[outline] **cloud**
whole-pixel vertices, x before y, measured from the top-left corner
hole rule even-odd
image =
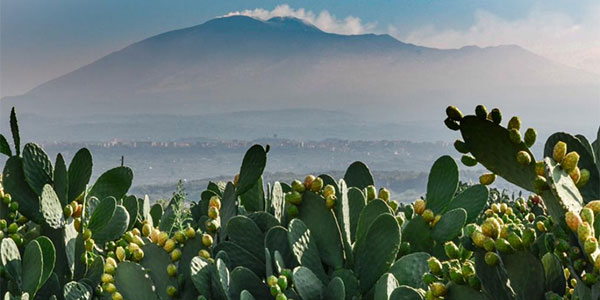
[[[388,26],[388,32],[398,38],[406,42],[432,47],[443,48],[459,48],[466,45],[475,45],[483,47],[507,44],[516,44],[555,61],[594,72],[600,73],[600,4],[588,10],[587,14],[577,21],[563,13],[544,11],[534,8],[525,18],[512,20],[504,19],[490,12],[483,10],[476,11],[474,15],[474,23],[466,29],[459,30],[457,29],[439,28],[432,25],[427,25],[400,36],[393,26]]]
[[[295,9],[286,4],[282,5],[279,5],[272,10],[267,10],[260,8],[249,10],[237,11],[228,13],[224,17],[239,15],[250,16],[258,19],[265,20],[275,17],[294,17],[310,23],[322,30],[326,32],[349,35],[369,33],[375,29],[377,23],[363,23],[360,18],[352,16],[348,16],[342,19],[338,19],[335,15],[330,14],[326,9],[317,14],[309,10],[302,8]]]

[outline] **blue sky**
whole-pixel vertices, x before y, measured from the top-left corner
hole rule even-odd
[[[92,1],[70,0],[1,0],[0,8],[0,96],[20,94],[48,80],[64,74],[131,43],[165,31],[196,25],[215,17],[235,12],[265,18],[276,15],[290,15],[306,19],[326,31],[347,34],[374,32],[390,34],[403,41],[440,48],[455,48],[467,45],[491,46],[502,44],[517,44],[556,61],[593,71],[600,70],[600,5],[597,0],[545,0],[541,1],[519,0],[399,0],[344,1],[336,0],[273,1],[265,0],[258,1],[148,0],[114,0]]]

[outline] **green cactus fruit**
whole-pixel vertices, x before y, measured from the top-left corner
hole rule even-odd
[[[476,290],[480,290],[481,288],[481,283],[478,277],[476,276],[472,276],[468,278],[468,282],[469,286]]]
[[[514,248],[511,245],[506,239],[502,238],[498,238],[496,241],[495,245],[497,250],[502,253],[510,253],[514,252]]]
[[[526,247],[528,247],[534,243],[536,238],[536,231],[532,228],[526,228],[523,232],[522,238],[523,244]]]
[[[463,284],[465,283],[465,279],[463,275],[459,269],[457,268],[451,268],[449,272],[449,276],[452,282],[453,282],[456,284]]]
[[[281,293],[281,288],[277,285],[273,285],[271,286],[270,287],[270,292],[272,296],[276,296],[277,294]]]
[[[200,251],[199,249],[198,256],[199,256],[205,259],[209,259],[211,257],[210,252],[206,251],[208,250],[202,249]]]
[[[283,292],[284,291],[287,289],[288,284],[287,277],[280,275],[277,280],[277,284]]]
[[[173,239],[168,239],[165,243],[163,247],[164,250],[168,253],[169,253],[174,250],[176,243]]]
[[[496,178],[496,174],[491,173],[487,173],[480,176],[479,179],[480,184],[484,185],[488,185],[492,184],[495,180]]]
[[[586,222],[590,224],[594,224],[594,212],[591,208],[587,207],[585,207],[581,210],[580,214],[582,222]]]
[[[278,280],[276,276],[272,275],[271,275],[267,277],[267,283],[269,287],[277,284]]]
[[[500,110],[497,108],[493,108],[490,114],[491,116],[491,120],[496,124],[500,124],[502,119],[502,115]]]
[[[115,291],[116,292],[112,293],[111,298],[113,300],[123,300],[123,296],[119,292]]]
[[[450,241],[449,241],[444,244],[444,249],[447,256],[452,259],[458,259],[460,256],[460,252],[458,248],[454,242]]]
[[[334,186],[330,184],[327,184],[323,189],[322,193],[323,197],[327,198],[327,197],[331,195],[335,195],[336,191]]]
[[[545,177],[546,176],[545,169],[545,165],[543,161],[538,161],[537,163],[536,161],[535,170],[536,174],[539,176]]]
[[[5,193],[3,198],[2,199],[2,200],[5,205],[9,205],[11,203],[12,199],[11,195],[9,193]]]
[[[186,238],[191,239],[195,237],[196,233],[196,231],[190,226],[191,227],[187,227],[184,232],[186,237]]]
[[[219,216],[219,210],[215,207],[209,207],[208,212],[208,214],[209,218],[213,219],[213,220],[218,218]]]
[[[171,259],[174,263],[175,262],[179,261],[182,255],[182,251],[178,248],[176,248],[170,253]]]
[[[375,199],[376,197],[376,191],[375,186],[371,185],[370,185],[366,187],[367,202]]]
[[[295,191],[299,193],[301,193],[305,192],[306,188],[304,184],[300,181],[298,180],[294,180],[292,183],[291,188],[292,186],[293,191]]]
[[[103,289],[103,291],[108,293],[111,294],[115,292],[116,292],[116,286],[112,283],[107,283],[102,285]]]
[[[484,258],[485,263],[490,266],[494,266],[498,265],[499,261],[499,257],[497,253],[493,252],[486,252]]]
[[[462,265],[461,269],[461,273],[466,277],[470,277],[474,275],[475,275],[475,268],[473,264],[469,261],[467,261]]]
[[[534,180],[534,191],[535,189],[536,193],[541,194],[544,190],[548,190],[549,188],[548,183],[546,177],[537,175],[535,179]]]
[[[222,209],[221,208],[221,201],[219,197],[220,196],[212,196],[209,201],[209,207],[214,207],[218,210]]]
[[[445,125],[451,130],[456,131],[460,130],[460,125],[451,119],[450,118],[446,118],[444,121]]]
[[[427,209],[422,213],[422,216],[425,222],[432,222],[435,217],[433,210]]]
[[[448,106],[446,109],[446,113],[449,119],[456,121],[460,121],[463,117],[462,113],[461,112],[457,107],[453,106]]]
[[[401,243],[399,251],[398,251],[400,256],[402,256],[410,253],[410,243],[406,241]]]
[[[583,281],[586,285],[591,286],[597,283],[598,281],[598,279],[596,275],[592,273],[586,273],[582,278]]]
[[[593,232],[591,227],[589,223],[585,222],[584,222],[580,224],[577,229],[577,233],[580,240],[580,241],[584,241],[588,239],[587,238],[593,235]]]
[[[395,212],[396,212],[398,208],[398,203],[394,201],[389,201],[388,204],[394,213]],[[404,219],[400,218],[402,221],[399,221],[400,226],[402,226],[403,222],[403,220]]]
[[[293,204],[290,204],[286,209],[288,215],[292,217],[296,217],[297,216],[299,211],[297,206]]]
[[[464,142],[460,140],[456,140],[454,143],[454,148],[460,153],[465,154],[469,153],[469,151],[468,146]]]
[[[70,217],[73,213],[73,209],[72,209],[71,205],[66,205],[63,209],[63,214],[65,218],[66,218]]]
[[[525,145],[529,148],[531,147],[535,144],[537,137],[537,131],[533,128],[528,128],[525,133],[524,137],[524,141]]]
[[[580,176],[579,180],[576,184],[577,187],[580,188],[584,187],[588,182],[590,178],[590,171],[586,169],[581,169],[580,172]]]
[[[555,243],[555,249],[559,252],[563,253],[568,251],[570,246],[568,242],[566,240],[562,239],[558,239]]]
[[[481,226],[481,231],[482,229],[483,234],[494,239],[498,237],[500,232],[501,226],[500,224],[496,218],[490,217],[485,220]]]
[[[118,246],[115,250],[115,254],[118,260],[122,262],[123,261],[126,259],[126,254],[125,250],[122,246]]]
[[[330,209],[331,209],[335,208],[337,197],[334,195],[329,195],[326,199],[326,207]]]
[[[310,190],[313,182],[314,182],[315,178],[315,176],[313,175],[308,175],[305,177],[304,184],[306,190]]]
[[[594,213],[595,214],[600,213],[600,200],[594,200],[589,202],[584,206],[587,208],[591,208]]]
[[[169,264],[167,267],[167,272],[170,277],[175,277],[177,274],[177,266],[173,264]]]
[[[17,212],[19,207],[19,206],[18,202],[11,202],[9,206],[10,211],[15,212]]]
[[[8,227],[8,231],[7,229],[8,234],[13,234],[17,232],[19,227],[17,223],[11,223]]]
[[[566,154],[561,162],[561,166],[568,172],[569,172],[575,168],[576,168],[579,161],[580,155],[576,152],[573,151]]]
[[[302,201],[302,196],[299,192],[295,191],[293,191],[287,194],[286,195],[286,201],[291,204],[297,205],[301,205]]]
[[[166,288],[166,292],[169,297],[173,297],[177,295],[177,291],[176,287],[175,287],[171,285]]]
[[[202,244],[206,247],[211,247],[213,243],[213,238],[210,234],[204,233],[202,236]]]
[[[313,192],[317,193],[318,192],[323,188],[323,182],[322,178],[318,177],[312,182],[310,190]]]
[[[561,141],[560,141],[556,143],[553,149],[553,159],[558,163],[562,162],[562,161],[565,156],[567,152],[567,144]]]
[[[6,229],[7,225],[7,221],[4,219],[0,219],[0,231],[4,231],[2,230]]]
[[[486,236],[481,232],[477,230],[472,233],[471,238],[474,244],[479,247],[482,248],[484,247],[484,243],[485,241],[488,237]]]
[[[86,251],[90,251],[89,252],[93,251],[94,247],[95,244],[93,239],[89,239],[84,242]]]
[[[426,208],[426,202],[422,199],[417,199],[414,203],[414,212],[418,215],[422,215],[424,212]]]
[[[433,296],[437,297],[441,297],[445,295],[446,295],[447,291],[446,285],[440,282],[434,282],[429,285],[429,288],[432,292]]]
[[[438,281],[438,278],[434,275],[430,273],[424,273],[421,279],[424,284],[429,285],[434,282]]]
[[[579,168],[577,167],[576,167],[569,171],[569,175],[573,182],[577,185],[581,177],[581,173]]]
[[[390,196],[391,194],[389,190],[385,188],[380,188],[378,195],[378,198],[383,200],[387,202],[390,200]]]
[[[478,162],[477,161],[475,158],[470,155],[463,155],[461,158],[461,162],[466,166],[471,167],[476,166]]]
[[[596,251],[596,250],[598,247],[598,242],[596,238],[592,236],[591,236],[587,238],[584,243],[584,252],[587,254],[591,254]]]
[[[522,165],[526,165],[525,166],[530,164],[532,160],[531,157],[527,151],[519,151],[517,154],[517,162]]]
[[[205,225],[207,231],[211,233],[212,233],[216,232],[219,228],[220,227],[218,222],[216,220],[212,219],[213,220],[208,220]]]
[[[442,265],[441,263],[436,257],[432,256],[427,261],[430,272],[435,275],[441,275],[442,271]]]
[[[275,298],[275,300],[286,300],[288,299],[286,295],[283,293],[279,293]]]
[[[110,274],[105,273],[101,275],[101,282],[104,283],[114,283],[114,277]]]
[[[515,116],[513,116],[509,121],[507,127],[509,130],[512,129],[520,130],[521,126],[521,121],[519,117]]]
[[[491,238],[486,236],[483,242],[483,248],[487,251],[494,251],[496,247],[494,239]]]
[[[521,142],[521,136],[520,132],[516,129],[510,129],[509,132],[509,137],[510,141],[514,144],[520,144]]]
[[[480,119],[484,120],[486,119],[488,115],[487,108],[483,105],[477,105],[475,111],[476,116]]]
[[[104,272],[112,275],[113,274],[115,269],[116,269],[117,263],[114,258],[110,257],[107,257],[106,262],[104,268]]]

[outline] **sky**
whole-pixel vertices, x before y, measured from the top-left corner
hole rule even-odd
[[[216,17],[239,14],[265,19],[275,16],[294,16],[312,23],[324,31],[343,34],[357,34],[368,33],[389,34],[402,41],[436,48],[459,48],[466,45],[491,46],[506,44],[516,44],[555,61],[600,74],[600,2],[596,0],[496,0],[373,0],[369,1],[307,0],[300,1],[242,0],[215,1],[205,0],[112,0],[92,1],[70,0],[1,0],[0,5],[0,97],[22,94],[42,83],[67,73],[139,40],[167,31],[197,25]]]

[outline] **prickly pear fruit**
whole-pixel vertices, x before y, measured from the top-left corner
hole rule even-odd
[[[169,264],[167,267],[167,272],[170,277],[175,277],[177,274],[177,269],[176,265],[172,264]]]
[[[496,178],[496,174],[490,173],[486,173],[488,174],[484,174],[479,177],[479,182],[483,185],[488,185],[492,184],[495,180]]]
[[[487,251],[494,251],[496,248],[494,240],[491,238],[486,236],[483,243],[483,248]]]
[[[435,215],[435,216],[430,225],[431,228],[435,227],[435,226],[439,221],[441,219],[441,215]]]
[[[422,199],[417,199],[414,204],[414,210],[417,215],[422,215],[426,208],[426,202]],[[599,206],[600,208],[600,205]]]
[[[521,237],[519,237],[519,235],[514,232],[512,232],[507,236],[507,240],[509,243],[513,248],[518,250],[522,248],[523,244]]]
[[[529,165],[531,162],[531,157],[528,152],[524,151],[519,151],[517,154],[517,162],[522,165]]]
[[[322,189],[323,185],[323,180],[319,177],[318,177],[312,182],[311,187],[311,191],[315,192],[315,193],[320,191]]]
[[[213,243],[213,237],[210,235],[205,233],[205,234],[202,235],[202,242],[205,247],[211,247]]]
[[[485,263],[490,266],[494,266],[498,265],[499,261],[499,257],[497,253],[493,252],[486,252],[485,256],[484,257]]]
[[[588,207],[584,207],[581,211],[580,213],[581,219],[583,222],[587,222],[590,224],[594,224],[594,213],[592,209]]]
[[[522,240],[525,247],[527,247],[534,243],[536,238],[536,231],[532,228],[526,228],[523,232]]]
[[[301,182],[298,180],[294,180],[292,183],[292,189],[297,192],[299,193],[303,193],[306,189],[305,185]]]
[[[568,153],[564,156],[564,157],[561,163],[562,167],[568,172],[569,172],[575,168],[576,168],[580,157],[578,153],[573,151]]]
[[[112,293],[111,298],[113,300],[123,300],[123,298],[121,294],[119,292],[115,291],[116,292]]]
[[[521,135],[518,129],[510,129],[509,132],[509,137],[510,141],[514,144],[520,144],[521,142]]]
[[[528,128],[525,133],[524,137],[524,141],[525,145],[529,148],[531,147],[535,144],[537,137],[537,131],[533,128]]]
[[[461,157],[461,161],[465,166],[472,167],[478,164],[477,160],[475,158],[469,155],[464,155]]]
[[[287,208],[286,210],[288,215],[291,215],[289,216],[294,217],[298,215],[298,207],[296,205],[292,204],[290,204]]]
[[[502,119],[502,115],[500,110],[497,108],[493,108],[491,112],[491,120],[496,124],[500,124]]]
[[[483,234],[494,239],[498,237],[500,230],[501,225],[500,224],[496,218],[490,217],[492,218],[487,218],[481,226],[481,231],[482,229]]]
[[[449,273],[451,281],[457,284],[464,284],[465,282],[464,277],[460,270],[457,268],[451,268],[449,271]]]
[[[458,121],[462,120],[463,116],[461,112],[457,107],[453,106],[448,106],[446,109],[446,113],[447,115],[451,120]]]
[[[542,192],[543,191],[548,189],[549,188],[546,177],[537,175],[535,179],[534,180],[534,191],[535,189],[536,193],[541,194]]]
[[[450,118],[446,118],[444,121],[444,124],[451,130],[456,131],[460,129],[460,125],[451,119]]]
[[[323,189],[322,195],[326,198],[331,195],[335,195],[335,189],[333,185],[327,184]]]
[[[366,187],[366,191],[367,201],[370,201],[375,199],[376,197],[376,191],[375,186],[371,185],[370,185]]]
[[[483,105],[477,105],[475,111],[476,116],[481,119],[484,120],[487,118],[488,113],[486,107]]]
[[[460,153],[464,154],[469,153],[469,151],[468,146],[464,142],[460,140],[456,140],[454,143],[454,146],[456,150]]]
[[[186,238],[191,239],[195,237],[196,233],[196,231],[191,226],[186,228],[184,233],[186,237]]]
[[[585,169],[581,169],[580,172],[580,176],[579,180],[576,184],[577,188],[581,188],[586,185],[589,180],[590,176],[590,174],[589,170]]]
[[[212,219],[217,219],[219,216],[219,210],[215,207],[209,207],[208,210],[208,217]]]
[[[556,143],[553,149],[553,159],[558,163],[562,162],[563,158],[565,157],[567,150],[567,144],[561,141],[560,141]]]
[[[513,129],[520,130],[521,126],[521,121],[519,117],[515,116],[513,116],[509,121],[507,127],[509,129]]]
[[[435,216],[432,210],[428,209],[427,209],[423,212],[422,216],[426,223],[427,222],[431,222],[434,218]]]
[[[313,175],[307,175],[304,181],[305,189],[310,190],[313,182],[315,180],[315,176]]]
[[[239,182],[239,177],[240,177],[239,173],[235,175],[234,178],[233,183],[235,187],[237,187]]]
[[[535,170],[537,175],[545,177],[546,173],[545,172],[545,165],[543,161],[538,161],[537,163],[536,161]]]
[[[215,195],[216,196],[212,196],[209,201],[209,207],[214,207],[218,210],[220,210],[221,206],[221,202],[219,197]]]
[[[269,287],[272,286],[276,285],[277,283],[278,278],[272,275],[267,278],[267,283]]]
[[[581,241],[584,241],[589,237],[593,235],[593,232],[591,227],[589,223],[585,222],[583,222],[578,226],[577,231],[578,236]]]
[[[440,275],[442,272],[442,265],[441,263],[436,257],[432,256],[427,261],[430,272],[435,275]]]
[[[182,255],[182,251],[178,248],[176,248],[170,253],[171,259],[174,262],[178,261],[181,257]]]
[[[116,248],[115,253],[116,257],[120,260],[118,261],[124,261],[126,257],[125,249],[122,247],[120,246]]]
[[[460,256],[460,252],[458,248],[454,242],[450,241],[449,241],[444,244],[444,249],[447,256],[452,259],[458,259]]]
[[[589,208],[596,214],[600,212],[600,200],[595,200],[588,202],[585,206],[585,208]]]
[[[277,284],[283,292],[284,291],[287,289],[288,283],[286,276],[280,275],[277,280]]]
[[[335,207],[337,198],[335,195],[329,195],[326,199],[326,204],[327,208],[332,209]]]
[[[570,177],[576,185],[579,182],[581,175],[580,169],[577,167],[576,167],[569,171],[569,175]]]
[[[174,240],[172,239],[168,239],[163,247],[164,250],[169,253],[175,248],[175,244],[176,244]]]
[[[166,292],[169,297],[174,297],[177,293],[177,288],[171,285],[166,288]]]
[[[485,241],[488,237],[486,236],[481,232],[477,230],[471,234],[471,238],[474,244],[479,247],[483,248],[484,247],[484,243]]]
[[[503,238],[498,238],[495,243],[496,249],[502,253],[510,253],[514,252],[514,250],[510,243],[505,239]]]
[[[598,242],[596,238],[592,236],[588,238],[587,238],[584,243],[584,252],[587,254],[591,254],[596,251],[596,250],[598,246]]]
[[[388,189],[384,188],[380,188],[378,195],[378,198],[383,200],[387,202],[390,200],[390,191]]]
[[[429,285],[429,287],[432,292],[433,296],[438,297],[444,296],[447,292],[447,288],[446,288],[445,284],[444,284],[440,282],[433,282],[433,283]]]
[[[285,197],[288,203],[290,203],[296,205],[300,205],[302,202],[302,196],[299,192],[295,191],[291,191],[293,192],[288,193]]]
[[[582,278],[582,280],[586,285],[591,286],[597,283],[598,281],[598,279],[596,275],[592,273],[586,273]]]

